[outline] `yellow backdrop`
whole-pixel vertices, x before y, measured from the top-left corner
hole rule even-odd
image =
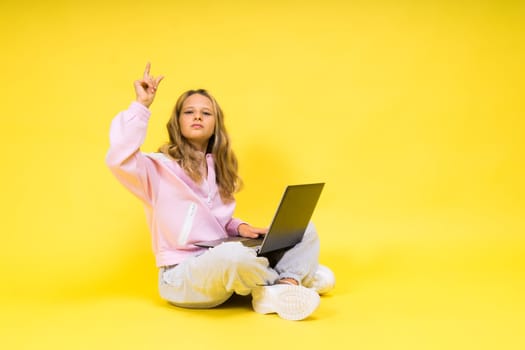
[[[273,334],[283,346],[396,349],[465,348],[523,348],[525,247],[524,114],[525,10],[519,1],[334,1],[88,1],[7,1],[0,3],[1,133],[2,234],[0,262],[1,290],[0,342],[10,349],[119,347],[152,349],[161,346],[225,345],[239,349],[251,342],[247,335],[232,337],[223,334],[245,327]],[[168,307],[156,295],[156,272],[141,204],[110,175],[104,163],[110,119],[134,99],[132,80],[139,78],[147,61],[152,61],[152,73],[166,75],[157,95],[144,151],[152,151],[166,140],[165,124],[178,94],[189,88],[209,88],[223,107],[246,187],[239,193],[237,215],[260,227],[268,224],[284,187],[291,183],[326,181],[326,187],[314,216],[322,239],[321,260],[337,273],[338,286],[322,303],[311,322],[292,323],[253,314],[243,301],[217,310],[191,311]],[[203,339],[197,334],[201,329],[210,329],[215,339]]]

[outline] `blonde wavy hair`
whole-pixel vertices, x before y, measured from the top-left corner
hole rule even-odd
[[[177,161],[191,179],[198,183],[202,182],[204,177],[202,165],[204,160],[201,152],[197,151],[187,139],[182,135],[179,120],[181,114],[184,101],[193,94],[199,94],[208,98],[212,103],[215,120],[215,128],[214,133],[209,140],[206,152],[213,155],[215,166],[216,180],[221,198],[225,202],[230,202],[234,200],[234,194],[241,189],[242,181],[238,174],[238,163],[235,155],[231,148],[230,139],[226,130],[224,119],[224,113],[215,99],[206,89],[198,89],[196,90],[189,90],[185,92],[178,98],[170,118],[167,124],[167,128],[169,136],[169,142],[160,147],[159,151]]]

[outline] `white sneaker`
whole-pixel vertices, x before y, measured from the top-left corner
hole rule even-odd
[[[318,308],[320,301],[320,297],[314,290],[300,286],[285,284],[276,284],[272,285],[256,287],[252,292],[252,305],[255,312],[263,314],[273,313],[277,313],[281,318],[289,320],[301,320],[312,314]]]
[[[322,265],[319,265],[314,277],[311,287],[320,294],[325,294],[332,290],[335,286],[335,276],[333,272],[327,267]]]

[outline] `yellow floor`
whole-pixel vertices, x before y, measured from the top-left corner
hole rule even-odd
[[[309,319],[299,322],[284,321],[273,315],[260,315],[251,311],[249,298],[238,296],[222,307],[211,310],[188,310],[171,307],[156,296],[154,267],[136,271],[133,283],[132,271],[116,271],[115,279],[105,278],[96,287],[85,280],[85,288],[69,288],[68,284],[82,286],[81,276],[71,276],[71,280],[53,281],[47,285],[34,285],[31,292],[36,296],[41,290],[43,297],[29,298],[25,292],[2,299],[0,322],[0,337],[3,349],[89,349],[112,348],[129,349],[226,347],[235,349],[277,347],[357,349],[523,349],[525,345],[525,277],[525,252],[523,236],[524,219],[509,216],[495,220],[482,219],[478,221],[438,220],[434,217],[388,220],[373,223],[362,219],[353,221],[352,233],[355,237],[338,246],[336,235],[326,233],[321,262],[333,267],[337,277],[337,288],[322,298],[321,306]],[[406,235],[411,230],[420,237],[404,241],[386,240],[386,236]],[[376,244],[357,238],[359,233],[379,238]],[[32,278],[26,275],[19,278]]]

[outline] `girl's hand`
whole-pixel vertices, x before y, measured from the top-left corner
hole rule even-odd
[[[258,238],[261,234],[263,235],[267,233],[269,229],[265,228],[259,228],[253,227],[247,224],[243,223],[243,224],[239,225],[238,230],[239,235],[243,237],[252,238]]]
[[[153,101],[159,84],[164,77],[165,76],[160,76],[156,78],[150,74],[150,63],[148,62],[145,69],[142,80],[135,80],[134,85],[136,96],[136,101],[142,104],[146,107],[149,108]]]

